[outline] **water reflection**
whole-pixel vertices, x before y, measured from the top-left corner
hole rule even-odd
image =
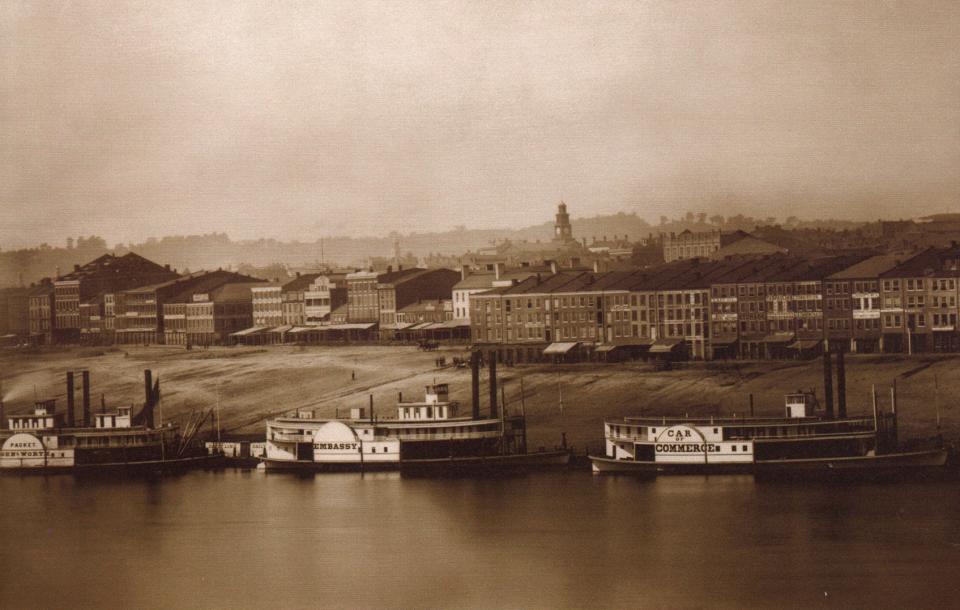
[[[0,606],[5,607],[531,607],[737,607],[762,605],[927,606],[949,598],[953,575],[960,566],[960,491],[951,484],[821,486],[757,483],[750,477],[679,477],[650,480],[557,473],[502,479],[403,479],[395,473],[329,474],[300,478],[249,471],[199,472],[157,480],[77,479],[73,477],[0,477],[4,514],[0,531]]]

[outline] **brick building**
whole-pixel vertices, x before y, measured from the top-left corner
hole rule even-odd
[[[824,281],[825,321],[825,336],[831,346],[839,346],[855,353],[874,353],[883,351],[882,312],[885,307],[882,300],[880,275],[884,274],[897,266],[904,260],[905,255],[885,254],[870,257],[830,275]],[[893,308],[893,298],[889,303]],[[886,287],[892,288],[889,282]]]
[[[882,317],[883,349],[888,352],[909,353],[940,351],[954,351],[958,349],[957,323],[958,279],[960,275],[960,251],[955,247],[943,249],[931,248],[898,263],[894,268],[880,274],[880,291],[882,302]]]
[[[71,273],[58,278],[54,282],[54,311],[55,319],[54,332],[57,340],[69,342],[79,340],[81,327],[81,304],[85,305],[85,318],[88,323],[97,316],[96,309],[106,307],[102,298],[98,302],[97,297],[106,294],[116,295],[120,291],[175,279],[179,276],[167,266],[160,266],[132,252],[122,256],[106,254],[82,266],[77,265]],[[106,316],[105,310],[98,315]]]
[[[118,292],[116,299],[116,342],[124,344],[161,344],[166,342],[164,305],[177,296],[187,294],[190,290],[202,292],[207,291],[229,282],[257,282],[256,278],[220,269],[213,271],[200,271],[165,281]]]
[[[52,282],[49,278],[45,278],[39,284],[32,286],[29,293],[28,312],[29,333],[32,341],[36,343],[48,344],[53,342],[54,308],[54,302],[53,298],[54,290]]]
[[[379,274],[373,271],[357,271],[346,274],[345,279],[347,290],[347,316],[349,321],[358,323],[365,322],[376,322],[379,318],[379,305],[377,285]]]
[[[169,299],[163,306],[165,343],[169,345],[213,345],[231,343],[231,334],[250,328],[253,324],[253,288],[262,285],[264,280],[251,281],[221,281],[189,289]]]

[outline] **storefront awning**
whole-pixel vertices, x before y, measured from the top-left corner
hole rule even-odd
[[[738,337],[735,336],[731,337],[720,337],[711,339],[711,344],[714,346],[728,346],[737,343]]]
[[[787,343],[794,340],[794,333],[790,332],[778,332],[776,333],[769,334],[763,338],[766,343]]]
[[[447,329],[462,328],[466,328],[470,327],[470,320],[448,320],[436,324],[434,328],[443,328]]]
[[[603,344],[605,345],[600,345],[595,348],[595,352],[602,353],[606,352],[610,352],[616,349],[619,345],[615,345]]]
[[[282,325],[270,329],[266,332],[272,333],[281,334],[289,332],[293,329],[293,325]]]
[[[797,340],[789,345],[787,349],[804,350],[813,349],[820,345],[821,340]]]
[[[264,331],[268,330],[269,327],[263,326],[254,326],[249,328],[238,331],[230,334],[230,336],[236,337],[247,336],[260,333]]]
[[[678,339],[659,339],[650,347],[650,353],[671,353],[683,342]]]
[[[381,325],[379,330],[392,330],[399,331],[407,329],[415,325],[413,324],[415,323],[399,322],[398,323]]]
[[[547,355],[556,354],[565,354],[578,345],[578,342],[559,342],[557,343],[552,343],[543,350],[543,354]]]
[[[370,329],[376,325],[374,321],[373,323],[358,323],[336,324],[328,326],[323,329],[327,330],[366,330]]]

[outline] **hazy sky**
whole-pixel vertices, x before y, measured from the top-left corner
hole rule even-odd
[[[684,210],[750,214],[852,217],[907,216],[960,209],[960,2],[805,1],[763,2],[315,2],[51,2],[3,0],[0,11],[0,248],[62,242],[67,235],[100,234],[111,244],[171,233],[226,231],[233,237],[315,238],[322,235],[525,225],[547,220],[562,197],[575,216],[631,210],[650,219]]]

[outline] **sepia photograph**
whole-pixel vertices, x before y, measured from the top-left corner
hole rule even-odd
[[[167,0],[5,0],[0,3],[0,609],[563,609],[960,608],[960,3],[952,0]]]

